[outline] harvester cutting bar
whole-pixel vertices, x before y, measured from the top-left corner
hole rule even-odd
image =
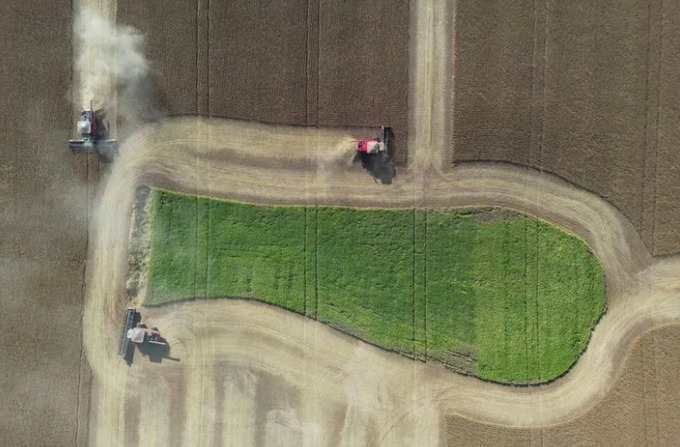
[[[120,356],[126,356],[128,348],[130,341],[127,335],[128,331],[131,329],[135,322],[135,318],[137,313],[135,308],[127,308],[124,322],[124,326],[121,341],[119,352]]]
[[[80,150],[81,151],[86,151],[90,152],[94,150],[93,145],[90,141],[80,140],[70,140],[69,144],[69,148],[74,151]]]
[[[94,152],[98,153],[102,151],[111,151],[116,154],[118,153],[118,146],[116,140],[98,140],[96,143],[91,140],[69,140],[69,148],[73,150],[85,150],[90,152]]]
[[[388,156],[391,157],[392,155],[393,136],[392,127],[388,127],[384,126],[386,127],[382,127],[382,141],[384,142],[386,151]]]
[[[73,152],[82,152],[98,154],[103,162],[110,163],[118,153],[118,146],[116,140],[98,140],[96,143],[91,140],[70,140],[69,147]]]

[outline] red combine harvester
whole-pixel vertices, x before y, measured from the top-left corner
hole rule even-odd
[[[109,138],[109,134],[104,123],[105,115],[102,110],[94,111],[91,100],[90,108],[82,111],[77,126],[78,131],[81,139],[77,140],[70,140],[69,147],[74,152],[79,151],[89,153],[95,153],[100,156],[101,160],[108,163],[113,162],[114,156],[118,154],[117,141]]]
[[[394,166],[390,160],[391,156],[394,136],[391,127],[381,126],[381,136],[374,138],[358,140],[354,140],[356,155],[355,160],[359,159],[362,165],[373,177],[376,182],[379,180],[384,184],[390,184],[396,173]]]
[[[381,129],[381,136],[377,138],[358,140],[354,140],[356,144],[356,151],[361,153],[372,154],[384,153],[389,158],[390,154],[392,137],[392,131],[390,127],[383,126]]]
[[[128,363],[131,363],[131,356],[134,345],[138,345],[142,350],[145,346],[154,345],[162,347],[167,347],[167,342],[161,336],[160,332],[155,328],[151,329],[140,323],[140,316],[135,308],[127,308],[125,316],[123,332],[119,352],[119,354],[125,358]]]

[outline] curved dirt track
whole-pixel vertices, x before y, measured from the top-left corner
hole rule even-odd
[[[350,446],[354,435],[371,441],[370,445],[392,445],[431,434],[436,439],[441,416],[450,412],[493,424],[528,427],[559,423],[581,415],[609,390],[634,337],[648,329],[680,319],[680,264],[677,259],[652,260],[626,218],[604,201],[554,177],[531,170],[499,165],[464,165],[445,173],[437,171],[400,171],[398,181],[390,187],[377,187],[366,173],[346,163],[351,152],[351,132],[277,127],[229,121],[183,118],[142,129],[125,144],[102,195],[84,332],[91,335],[103,327],[110,328],[109,338],[87,337],[87,357],[111,399],[162,384],[172,390],[176,383],[175,374],[185,375],[187,399],[202,411],[214,394],[216,366],[226,363],[283,377],[300,395],[294,421],[284,418],[286,426],[311,445],[327,432],[315,430],[312,422],[340,413],[341,437]],[[601,260],[607,280],[609,309],[597,327],[586,352],[568,375],[550,385],[531,388],[510,388],[452,374],[435,365],[417,363],[367,346],[313,321],[256,303],[225,301],[195,302],[146,311],[147,317],[165,333],[181,363],[158,365],[139,362],[130,372],[115,355],[122,308],[129,214],[136,186],[143,184],[165,186],[186,192],[265,203],[352,204],[356,206],[427,207],[453,207],[471,205],[501,205],[543,217],[583,236]],[[187,408],[185,432],[205,436],[215,430],[214,418],[203,419]],[[121,439],[125,425],[106,410],[97,416],[97,436],[102,436],[102,421],[112,418],[110,439]],[[415,179],[426,178],[427,195]],[[290,151],[291,144],[306,150]],[[334,426],[333,420],[320,425]]]

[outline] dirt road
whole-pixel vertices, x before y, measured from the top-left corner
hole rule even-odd
[[[444,445],[444,415],[456,414],[480,421],[507,426],[530,427],[557,424],[580,416],[609,391],[634,338],[644,331],[680,319],[680,263],[679,259],[652,260],[630,223],[608,203],[554,177],[530,170],[499,165],[469,164],[443,173],[446,134],[446,100],[434,99],[437,92],[447,91],[441,69],[450,64],[450,56],[440,55],[437,42],[451,42],[435,15],[446,10],[445,2],[416,2],[414,48],[430,49],[413,58],[413,93],[419,98],[411,103],[413,165],[401,171],[391,187],[378,187],[362,169],[348,165],[354,130],[301,129],[230,121],[182,118],[141,129],[126,140],[99,202],[84,321],[87,356],[97,378],[93,393],[90,445],[386,445]],[[146,322],[158,327],[170,341],[178,363],[151,364],[141,359],[129,370],[116,355],[124,299],[124,283],[129,215],[136,187],[143,184],[168,187],[182,191],[263,203],[278,203],[405,207],[448,207],[472,205],[500,205],[536,215],[563,226],[585,238],[601,260],[606,275],[609,310],[596,329],[587,351],[568,375],[550,385],[532,388],[509,388],[455,375],[434,364],[421,364],[368,346],[314,321],[260,304],[232,301],[191,302],[145,311]]]
[[[198,436],[214,437],[232,435],[234,420],[218,422],[215,418],[226,413],[255,418],[264,426],[243,433],[250,437],[272,424],[272,433],[287,429],[311,446],[339,435],[340,445],[354,445],[354,436],[372,440],[368,445],[395,445],[429,432],[437,445],[440,418],[449,412],[500,425],[531,427],[562,422],[576,417],[593,406],[609,389],[634,337],[648,329],[680,319],[680,262],[676,259],[652,260],[628,221],[604,201],[554,177],[529,170],[499,165],[462,165],[448,173],[403,171],[392,188],[377,187],[363,171],[346,165],[346,155],[351,149],[351,132],[277,127],[237,122],[186,118],[141,130],[127,142],[107,184],[102,200],[86,317],[86,333],[110,327],[110,338],[87,337],[89,357],[108,400],[119,401],[121,410],[129,410],[129,397],[156,387],[185,394],[184,419],[183,439],[188,446]],[[436,366],[413,362],[362,344],[310,320],[257,304],[227,301],[195,302],[149,311],[147,316],[172,342],[173,353],[182,359],[178,364],[154,365],[140,362],[129,372],[115,355],[122,307],[128,220],[136,185],[151,184],[189,192],[266,203],[310,203],[408,207],[424,205],[426,198],[413,175],[427,178],[427,206],[501,205],[543,217],[583,236],[600,258],[607,278],[609,309],[595,331],[590,346],[569,375],[548,386],[521,389],[498,386],[448,373]],[[102,407],[96,418],[97,444],[103,444],[143,425],[124,422],[128,412],[118,414]],[[292,389],[285,399],[285,415],[257,415],[263,408],[278,408],[276,404],[249,400],[249,387],[265,387],[273,380],[280,380]],[[216,400],[229,389],[252,407],[240,414],[230,400]],[[172,393],[162,393],[165,411],[171,411]],[[159,432],[168,434],[169,419],[159,419]],[[289,151],[292,143],[306,151]],[[360,395],[361,405],[351,404]]]

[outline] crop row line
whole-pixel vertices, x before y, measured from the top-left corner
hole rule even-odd
[[[412,220],[413,230],[412,234],[413,236],[412,240],[413,244],[412,263],[412,298],[413,302],[412,315],[412,327],[413,349],[413,357],[417,359],[417,346],[416,323],[416,273],[416,252],[417,248],[416,243],[416,211],[415,206],[412,211]]]

